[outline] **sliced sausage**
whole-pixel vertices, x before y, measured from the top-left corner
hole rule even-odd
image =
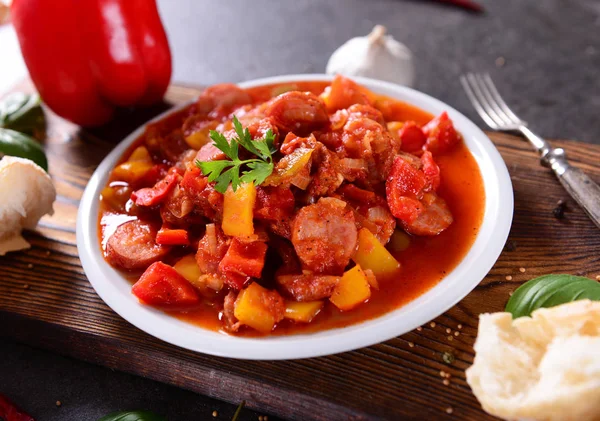
[[[107,241],[106,248],[106,257],[109,263],[114,266],[123,269],[131,270],[144,268],[166,256],[170,249],[167,247],[156,244],[155,240],[157,232],[157,228],[148,223],[138,220],[133,220],[125,223],[119,226]]]
[[[241,324],[234,315],[235,303],[238,295],[238,291],[231,291],[225,296],[223,304],[222,318],[224,322],[224,326],[227,331],[232,332],[237,332],[241,326]]]
[[[357,242],[357,232],[353,211],[346,206],[344,201],[333,198],[322,198],[315,204],[303,207],[295,217],[292,229],[292,243],[304,267],[317,273],[341,274],[349,262]]]
[[[408,223],[401,221],[403,228],[408,232],[414,235],[427,236],[434,236],[439,234],[451,225],[453,221],[453,217],[444,199],[433,193],[427,193],[421,202],[423,209],[415,220]]]
[[[306,92],[292,91],[280,95],[272,100],[266,110],[266,115],[270,117],[275,125],[285,131],[292,131],[297,134],[302,135],[321,128],[327,125],[329,121],[328,113],[322,100],[314,94]]]
[[[309,274],[294,274],[278,276],[276,280],[279,288],[283,295],[296,301],[312,301],[327,298],[331,296],[334,289],[341,279],[340,276],[321,275]]]

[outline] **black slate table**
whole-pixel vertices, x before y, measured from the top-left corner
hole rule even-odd
[[[332,51],[350,37],[367,34],[375,24],[384,24],[395,37],[405,43],[414,52],[418,73],[417,88],[450,104],[481,125],[458,84],[458,76],[465,71],[489,71],[509,103],[541,135],[554,138],[568,138],[599,144],[600,121],[597,117],[600,105],[600,2],[594,0],[527,2],[520,0],[479,0],[486,8],[486,14],[479,15],[424,0],[283,0],[231,0],[220,2],[212,0],[158,0],[169,36],[174,58],[174,81],[197,85],[229,81],[233,82],[278,74],[322,72]],[[80,362],[4,340],[0,345],[0,391],[15,400],[40,420],[58,421],[93,420],[110,411],[137,408],[151,409],[166,415],[170,421],[213,419],[211,413],[216,409],[219,419],[231,419],[235,406],[148,380]],[[260,414],[245,410],[239,420],[257,420]]]

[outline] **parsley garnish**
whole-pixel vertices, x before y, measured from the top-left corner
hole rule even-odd
[[[232,138],[230,143],[221,132],[211,130],[209,134],[214,143],[215,147],[222,151],[230,160],[224,160],[201,162],[197,159],[196,164],[208,178],[209,182],[216,181],[215,190],[221,193],[225,193],[230,183],[234,192],[243,183],[253,182],[259,186],[273,171],[274,167],[272,155],[275,151],[274,146],[274,135],[270,129],[266,133],[263,139],[252,140],[248,127],[244,129],[238,120],[234,115],[233,123],[237,137]],[[240,160],[238,154],[240,145],[257,158]]]

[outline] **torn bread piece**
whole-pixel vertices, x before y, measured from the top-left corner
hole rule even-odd
[[[0,161],[0,256],[12,251],[22,250],[31,246],[21,235],[23,229],[34,229],[43,215],[47,214],[53,215],[52,205],[56,197],[56,190],[49,175],[40,167],[32,161],[16,157],[5,156]]]
[[[523,317],[513,320],[511,314],[507,312],[480,315],[478,336],[474,347],[476,352],[474,363],[466,372],[467,381],[484,409],[490,414],[509,420],[523,419],[541,421],[600,420],[600,301],[581,300],[555,307],[538,309],[532,313],[532,317]]]

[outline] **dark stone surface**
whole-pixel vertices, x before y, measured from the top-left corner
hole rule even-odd
[[[410,48],[416,57],[417,88],[455,107],[483,127],[483,123],[475,113],[461,89],[457,76],[468,71],[489,71],[506,100],[534,131],[547,138],[568,138],[600,144],[600,22],[600,0],[554,0],[534,1],[512,0],[477,0],[486,7],[486,13],[481,15],[423,0],[295,0],[283,1],[261,0],[232,0],[217,2],[210,0],[165,0],[160,3],[174,53],[174,81],[209,84],[227,81],[236,82],[266,76],[295,73],[322,73],[331,53],[350,37],[367,35],[375,24],[384,24],[392,35]],[[495,60],[504,57],[505,65],[498,68]]]
[[[187,391],[136,376],[114,371],[4,340],[0,346],[0,391],[39,421],[94,421],[111,412],[129,410],[151,410],[166,417],[168,421],[211,420],[231,420],[237,406],[212,399]],[[244,408],[238,421],[257,421],[260,414]],[[268,416],[269,421],[279,421],[275,416]],[[211,414],[215,410],[219,413],[215,419]],[[55,405],[60,400],[60,406]]]
[[[209,84],[226,81],[239,81],[278,74],[323,72],[329,55],[348,38],[367,34],[376,23],[387,25],[390,33],[409,47],[415,54],[418,74],[417,88],[452,105],[483,127],[459,86],[458,76],[465,71],[489,71],[509,104],[542,136],[564,138],[600,143],[600,2],[593,0],[569,1],[480,0],[488,11],[481,16],[428,1],[376,0],[251,0],[159,0],[174,55],[174,81],[196,84]],[[169,421],[210,420],[212,410],[218,410],[220,419],[230,419],[236,407],[152,381],[113,371],[4,341],[0,346],[0,391],[10,396],[40,420],[93,420],[110,411],[137,408],[151,409],[167,415]],[[244,410],[243,420],[257,420],[258,414]],[[495,64],[498,57],[504,57],[505,65],[500,67]],[[55,406],[56,399],[64,403],[59,409]]]

